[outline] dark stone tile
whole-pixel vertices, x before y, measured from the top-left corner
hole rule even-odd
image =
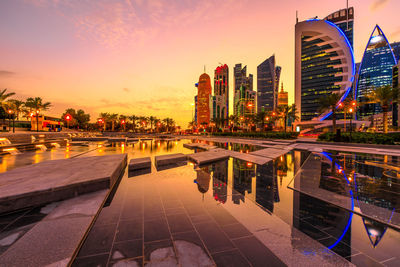
[[[135,266],[143,266],[143,258],[141,257],[142,258],[126,259],[124,260],[110,261],[111,262],[107,265],[110,266],[130,266],[134,267]]]
[[[104,253],[109,253],[111,249],[116,229],[116,224],[110,225],[94,226],[87,237],[82,247],[79,252],[78,257],[80,257]]]
[[[216,223],[212,222],[208,222],[206,223],[196,224],[195,227],[197,230],[201,238],[204,242],[206,247],[210,253],[214,253],[219,252],[226,250],[233,249],[234,247],[232,243]]]
[[[119,223],[117,230],[116,238],[116,242],[129,240],[138,239],[143,239],[143,222],[142,220],[138,220],[128,221],[121,220]]]
[[[238,223],[238,221],[228,212],[223,208],[214,208],[208,210],[211,215],[216,221],[219,225],[224,226],[230,224]]]
[[[170,247],[173,249],[173,244],[171,239],[166,239],[168,240],[164,240],[153,242],[148,242],[144,243],[144,259],[145,261],[149,261],[152,252],[158,249]]]
[[[129,171],[128,174],[128,178],[130,178],[141,175],[151,173],[151,168],[147,168],[149,169],[144,169]]]
[[[177,208],[173,208],[165,209],[165,213],[168,217],[168,215],[177,214],[181,214],[186,212],[184,208],[182,207],[175,207]]]
[[[118,222],[120,214],[120,210],[118,209],[113,209],[110,207],[105,207],[107,208],[103,208],[100,213],[96,220],[95,224],[96,226],[103,225],[115,224]]]
[[[248,262],[241,254],[239,250],[235,249],[230,251],[222,252],[213,254],[212,257],[218,267],[238,267],[251,266]]]
[[[301,220],[301,227],[299,230],[311,237],[311,238],[316,239],[316,240],[325,238],[330,237],[330,235],[326,233],[321,231],[310,224],[306,222]]]
[[[191,231],[191,232],[178,233],[172,234],[173,240],[176,241],[183,240],[201,247],[205,251],[206,251],[204,247],[203,243],[199,236],[195,231]]]
[[[233,240],[233,242],[246,258],[253,266],[266,266],[266,262],[270,266],[287,266],[276,256],[255,237],[246,237],[238,239]]]
[[[193,224],[198,224],[212,221],[212,217],[210,215],[206,214],[200,214],[202,215],[194,216],[190,217],[192,221]]]
[[[171,199],[167,200],[163,200],[164,209],[167,210],[167,209],[182,208],[183,210],[183,206],[180,200],[178,199]]]
[[[141,257],[143,256],[143,240],[141,239],[137,239],[139,240],[134,240],[119,242],[114,243],[112,250],[110,259],[112,260],[116,260],[132,258]]]
[[[353,254],[355,254],[358,252],[355,249],[350,247],[344,243],[343,242],[339,242],[339,243],[335,245],[336,246],[332,248],[333,251],[343,257],[347,257]],[[332,237],[329,237],[318,241],[326,247],[329,247],[333,245],[338,240]]]
[[[150,242],[159,240],[163,240],[171,238],[168,228],[166,220],[163,218],[159,219],[158,219],[147,221],[145,222],[144,227],[144,241],[146,242]]]
[[[232,224],[222,227],[222,230],[226,233],[228,237],[232,239],[241,237],[253,235],[241,224],[239,223],[237,224]]]
[[[23,216],[19,218],[15,221],[7,226],[5,229],[6,231],[17,228],[35,224],[42,220],[46,215],[44,214],[40,215],[32,216]]]
[[[182,214],[178,214],[168,215],[167,218],[171,233],[183,232],[192,231],[194,230],[193,226],[189,219],[187,215],[180,213]]]
[[[144,207],[143,206],[144,200],[141,198],[132,198],[126,197],[121,213],[121,219],[136,219],[143,218]]]
[[[23,216],[24,215],[28,212],[32,210],[30,209],[23,209],[18,211],[7,213],[4,214],[4,213],[0,215],[0,221],[2,224],[6,224],[10,223],[14,221],[18,218]]]
[[[391,267],[395,267],[400,266],[400,258],[396,258],[389,260],[382,263],[384,266]]]
[[[354,256],[345,258],[352,263],[357,266],[366,266],[370,267],[377,266],[382,266],[381,264],[375,261],[371,258],[363,254],[359,254]]]
[[[99,255],[91,256],[87,257],[77,258],[72,264],[72,266],[77,267],[81,266],[84,267],[92,267],[90,266],[97,267],[103,267],[107,266],[108,256],[110,255],[106,254],[101,254]]]

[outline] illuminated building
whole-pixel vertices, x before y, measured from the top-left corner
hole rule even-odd
[[[393,66],[396,65],[396,59],[388,41],[380,27],[376,25],[367,44],[360,67],[358,75],[358,80],[356,90],[356,97],[357,101],[362,103],[368,101],[368,98],[375,88],[387,85],[392,85],[392,76]],[[361,119],[367,117],[377,114],[382,112],[379,104],[375,104],[366,104],[362,105],[358,108],[357,117]]]
[[[395,43],[391,43],[390,45],[393,51],[395,57],[398,62],[400,59],[400,42],[393,42]]]
[[[278,107],[281,106],[288,106],[288,92],[284,91],[283,84],[283,82],[281,86],[281,90],[278,94]]]
[[[333,23],[343,31],[353,49],[353,37],[354,17],[354,9],[355,8],[351,7],[350,8],[342,9],[331,14],[324,19]]]
[[[400,82],[400,63],[396,63],[398,64],[393,66],[392,75],[392,87],[395,88],[399,88]],[[392,113],[393,126],[398,127],[400,123],[399,124],[400,112],[399,103],[397,102],[398,103],[393,103],[393,115]]]
[[[199,78],[198,86],[197,105],[197,124],[199,127],[208,125],[210,122],[210,108],[211,86],[211,81],[209,75],[205,73],[203,73]]]
[[[194,121],[197,122],[197,94],[194,98],[195,109],[194,114]]]
[[[260,64],[257,68],[257,111],[268,111],[275,110],[277,106],[278,99],[279,79],[280,79],[281,67],[275,65],[275,56],[273,55]]]
[[[229,117],[229,70],[228,66],[226,64],[219,66],[215,69],[214,76],[214,88],[213,109],[213,119],[217,118],[226,119]]]
[[[249,89],[246,85],[247,84],[242,84],[238,93],[237,94],[237,102],[235,108],[239,117],[244,117],[248,115],[254,115],[255,113],[255,108],[256,110],[255,104],[256,92],[252,90]]]
[[[239,102],[241,98],[241,87],[242,85],[247,89],[245,90],[253,91],[253,76],[251,73],[247,78],[247,66],[246,66],[242,68],[242,64],[236,64],[234,68],[234,115],[238,115],[239,112],[237,108],[240,107]]]
[[[355,65],[353,52],[351,43],[353,30],[350,26],[354,18],[354,13],[353,8],[349,8],[347,13],[344,9],[345,16],[340,15],[344,13],[340,10],[338,15],[332,14],[323,20],[312,19],[296,23],[295,30],[295,102],[297,110],[299,114],[300,121],[322,121],[330,117],[331,112],[329,111],[319,115],[319,98],[336,92],[345,93],[341,100],[347,97],[351,90],[355,73]],[[346,35],[340,28],[344,28],[344,17],[346,17]]]

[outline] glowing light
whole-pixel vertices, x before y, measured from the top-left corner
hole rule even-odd
[[[350,107],[349,112],[352,113],[353,111],[352,107],[351,109]]]
[[[253,163],[249,162],[248,161],[246,165],[248,166],[246,167],[252,167],[253,165]]]
[[[71,115],[67,114],[66,113],[65,120],[67,120],[68,121],[72,119]]]

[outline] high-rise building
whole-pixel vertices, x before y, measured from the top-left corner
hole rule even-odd
[[[392,79],[392,84],[393,88],[399,88],[400,84],[400,63],[396,63],[398,64],[393,66]],[[400,120],[399,122],[400,116],[400,112],[399,103],[394,103],[393,106],[393,112],[392,116],[393,126],[397,127],[400,126]],[[399,98],[400,100],[400,96],[399,94]]]
[[[215,69],[214,74],[214,99],[213,103],[215,103],[215,108],[213,105],[213,118],[217,118],[226,119],[229,117],[229,70],[228,66],[226,64],[219,66]],[[225,122],[228,123],[228,121]]]
[[[197,105],[197,125],[200,127],[209,125],[210,121],[210,109],[211,85],[211,81],[209,75],[205,73],[203,73],[199,78],[198,86]]]
[[[276,109],[278,100],[278,92],[281,67],[275,65],[275,56],[273,55],[260,64],[257,68],[257,111],[270,111]]]
[[[393,51],[395,57],[398,62],[400,59],[400,42],[393,42],[395,43],[391,43],[390,45]]]
[[[370,94],[373,92],[374,88],[392,84],[392,76],[393,66],[396,65],[396,59],[388,41],[380,27],[376,25],[367,44],[367,46],[362,59],[358,75],[358,80],[355,94],[356,96],[357,102],[363,103],[368,102]],[[382,112],[380,106],[377,102],[376,104],[364,104],[359,107],[357,113],[357,118],[362,119]]]
[[[248,115],[254,115],[256,110],[255,104],[256,96],[256,92],[252,90],[250,90],[246,84],[242,84],[239,91],[237,95],[238,100],[235,109],[237,112],[237,116],[241,117],[240,120],[246,119],[244,117]]]
[[[342,9],[331,14],[327,16],[324,20],[330,21],[340,28],[346,36],[349,42],[353,49],[353,38],[354,16],[354,9],[355,8],[351,7],[350,8]]]
[[[330,15],[324,20],[312,19],[296,23],[295,30],[295,103],[301,121],[308,121],[313,119],[317,121],[321,121],[329,118],[331,112],[326,112],[320,115],[318,111],[319,109],[319,99],[324,96],[337,92],[343,93],[342,101],[350,93],[355,73],[355,65],[352,47],[348,37],[351,38],[353,29],[349,27],[347,31],[347,35],[338,27],[342,25],[343,21],[339,20],[334,23],[330,21],[336,16],[334,12],[330,20]],[[350,20],[354,18],[354,12],[352,8],[349,8],[347,13]]]
[[[194,120],[197,124],[197,94],[194,98],[195,111],[194,112]]]
[[[284,91],[283,84],[283,82],[281,86],[281,90],[278,94],[278,105],[277,105],[278,107],[283,106],[288,106],[288,92]]]
[[[244,86],[245,90],[252,91],[253,91],[253,76],[251,73],[247,78],[247,66],[246,66],[242,68],[242,64],[236,64],[234,68],[234,114],[238,116],[239,110],[238,112],[239,102],[241,98],[241,89],[242,85]]]

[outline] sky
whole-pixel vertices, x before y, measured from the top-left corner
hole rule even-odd
[[[82,109],[91,114],[92,121],[96,120],[101,112],[106,112],[142,116],[172,117],[181,127],[186,128],[193,111],[193,97],[198,93],[194,85],[205,69],[213,80],[213,70],[221,63],[229,65],[230,75],[229,80],[232,114],[233,80],[233,68],[236,63],[247,65],[248,73],[254,74],[254,86],[256,90],[256,66],[275,53],[277,65],[282,66],[281,80],[289,94],[289,102],[294,102],[294,31],[297,9],[300,21],[317,16],[322,19],[329,14],[346,6],[346,0],[282,0],[278,1],[254,0],[71,0],[0,0],[0,89],[6,88],[18,94],[14,97],[21,100],[38,96],[54,104],[47,114],[58,117],[68,108]],[[391,43],[400,40],[400,23],[397,23],[400,0],[349,0],[349,6],[355,7],[354,49],[356,61],[360,61],[369,37],[375,25],[379,24]]]

